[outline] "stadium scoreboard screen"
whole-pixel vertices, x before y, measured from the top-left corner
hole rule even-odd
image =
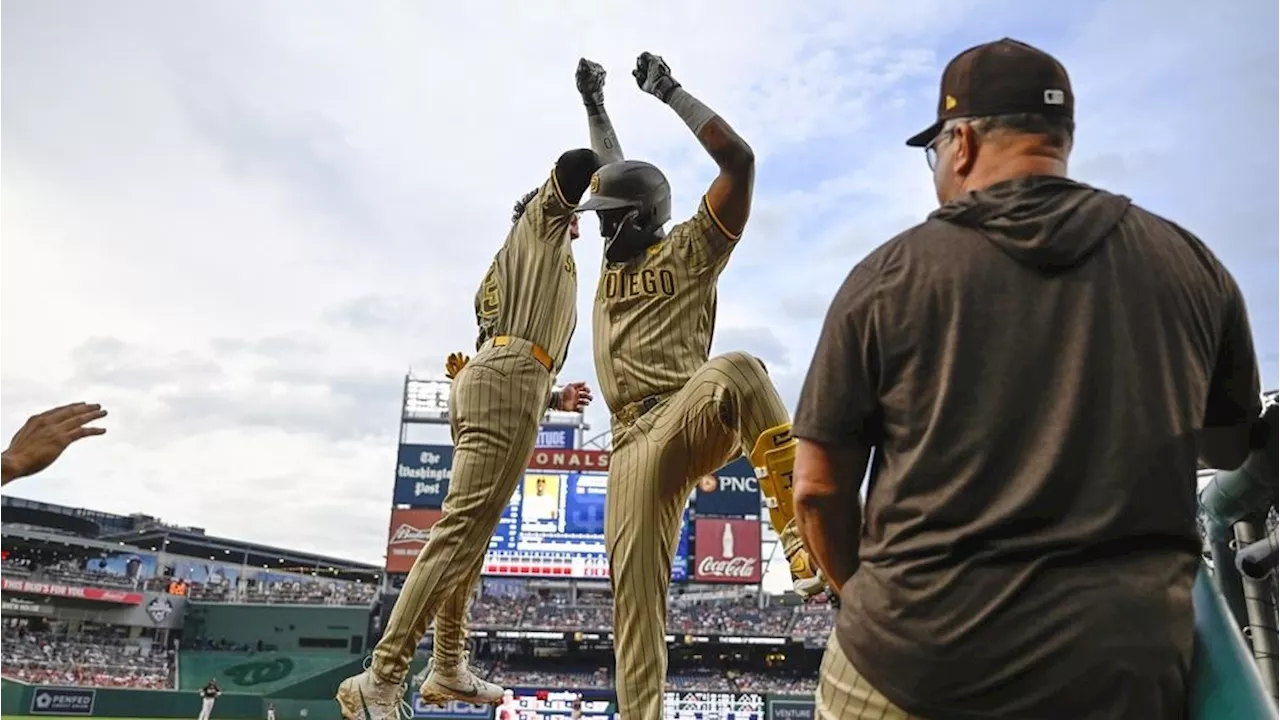
[[[765,696],[761,694],[720,692],[682,691],[664,693],[664,717],[679,720],[766,720]]]
[[[604,522],[607,473],[530,470],[525,474],[505,509],[489,545],[483,572],[487,575],[608,579],[609,574],[604,541]],[[688,511],[686,510],[671,578],[677,582],[686,580],[688,575],[689,535]]]

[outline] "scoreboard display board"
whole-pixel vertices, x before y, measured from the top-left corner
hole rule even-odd
[[[665,692],[663,702],[663,717],[678,720],[766,720],[765,698],[763,694],[747,693],[684,691],[682,692]]]
[[[607,475],[603,473],[531,470],[525,474],[505,509],[489,545],[483,570],[485,575],[580,578],[585,579],[609,577],[604,542],[604,522]],[[675,581],[687,581],[690,539],[689,510],[685,510],[672,576]]]

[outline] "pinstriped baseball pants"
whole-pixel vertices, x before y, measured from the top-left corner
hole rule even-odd
[[[866,681],[848,660],[833,632],[829,638],[819,674],[819,685],[815,695],[815,715],[822,720],[923,720],[917,716],[910,715],[895,705]]]
[[[614,597],[616,684],[619,709],[623,720],[662,720],[664,685],[667,667],[666,629],[667,595],[683,507],[698,477],[714,471],[739,455],[749,453],[759,434],[791,421],[761,362],[746,353],[730,352],[708,360],[683,387],[628,427],[615,425],[606,502],[605,537]]]
[[[551,384],[551,374],[533,358],[526,341],[513,339],[509,346],[484,348],[459,372],[450,389],[450,420],[454,443],[454,465],[442,515],[410,571],[378,645],[374,649],[371,669],[382,679],[399,684],[404,678],[419,644],[431,622],[435,620],[434,657],[438,667],[454,667],[460,661],[466,638],[465,620],[470,596],[479,578],[490,539],[532,455],[540,422],[546,410]]]

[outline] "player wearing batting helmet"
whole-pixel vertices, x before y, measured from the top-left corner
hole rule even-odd
[[[562,367],[576,323],[577,275],[570,242],[578,236],[575,207],[601,163],[595,151],[579,148],[562,154],[546,182],[516,203],[512,228],[495,256],[474,300],[479,335],[474,360],[457,353],[446,362],[446,373],[452,380],[449,408],[454,441],[453,469],[442,515],[410,571],[367,670],[342,682],[336,697],[346,720],[398,720],[409,665],[428,627],[435,621],[433,657],[419,691],[425,702],[436,703],[459,700],[475,704],[497,704],[505,697],[503,688],[476,675],[467,662],[465,620],[469,598],[479,578],[488,541],[527,466],[543,416],[549,408],[580,413],[592,399],[590,389],[581,382],[553,389],[553,380]]]
[[[761,361],[741,351],[710,358],[718,279],[749,217],[755,168],[752,150],[722,118],[682,88],[661,57],[643,52],[633,73],[641,89],[666,103],[687,124],[720,168],[692,218],[664,231],[672,215],[670,186],[664,174],[651,163],[625,159],[603,107],[604,69],[585,59],[580,62],[576,80],[587,110],[593,148],[606,163],[591,179],[591,196],[577,211],[596,211],[605,243],[603,266],[593,312],[594,356],[600,388],[610,409],[613,439],[605,522],[606,540],[615,595],[614,621],[618,703],[622,716],[631,720],[660,720],[666,667],[665,600],[682,507],[698,478],[745,454],[751,460],[789,561],[797,590],[812,596],[825,587],[795,529],[791,485],[795,448],[789,416]],[[759,563],[759,548],[733,547],[740,568]]]

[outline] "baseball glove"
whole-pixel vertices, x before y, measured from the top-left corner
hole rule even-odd
[[[449,355],[445,364],[445,374],[448,379],[454,379],[457,375],[469,361],[469,357],[459,352],[456,352]]]

